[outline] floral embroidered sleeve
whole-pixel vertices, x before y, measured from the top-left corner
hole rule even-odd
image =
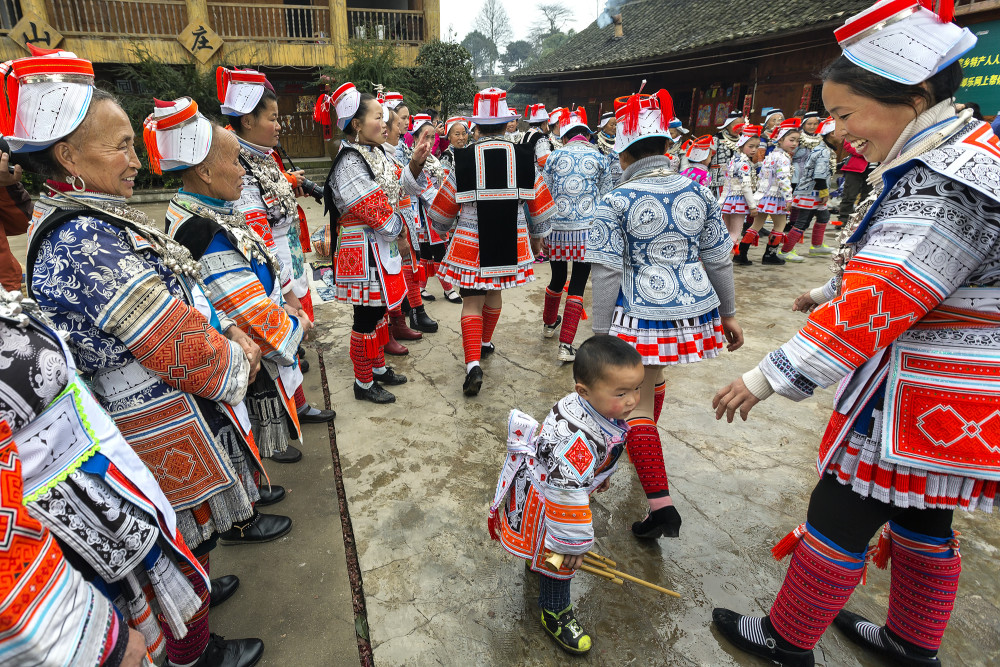
[[[235,404],[241,402],[247,389],[249,362],[241,347],[220,334],[198,310],[173,295],[164,281],[177,279],[172,275],[163,278],[141,252],[135,251],[123,237],[127,234],[97,219],[81,216],[58,226],[41,242],[32,285],[42,306],[75,313],[120,341],[142,365],[172,387],[211,400]]]
[[[752,174],[753,168],[748,159],[739,159],[736,168],[742,193],[747,204],[750,209],[756,209],[756,197],[754,191]]]
[[[276,253],[277,249],[267,215],[267,208],[263,199],[256,181],[248,171],[244,176],[240,200],[235,201],[234,208],[242,212],[248,225],[261,237],[269,251]],[[281,282],[284,293],[288,291],[292,278],[291,267],[282,266]]]
[[[372,177],[363,157],[352,151],[339,160],[332,177],[336,186],[334,190],[334,201],[342,215],[349,212],[366,224],[375,234],[387,240],[392,240],[398,237],[403,230],[404,220],[395,213],[384,190]],[[404,173],[410,174],[407,168]]]
[[[796,401],[811,396],[815,387],[826,387],[840,380],[890,344],[965,282],[972,272],[984,262],[1000,240],[1000,207],[969,192],[961,198],[945,194],[951,181],[919,165],[904,175],[879,207],[863,240],[864,244],[846,267],[839,296],[815,309],[800,332],[743,377],[757,398],[764,398],[773,391]]]
[[[432,203],[428,213],[435,230],[443,236],[447,233],[458,216],[461,210],[461,204],[456,202],[456,194],[457,184],[455,173],[451,171],[438,191]]]
[[[551,233],[550,219],[557,213],[552,196],[540,174],[535,180],[535,198],[527,202],[527,218],[529,234],[535,238],[545,238]]]
[[[609,195],[602,198],[596,207],[594,221],[590,229],[587,240],[585,258],[588,263],[598,263],[621,271],[623,264],[624,236],[619,214],[615,204],[627,207],[627,203],[613,198]]]
[[[791,183],[792,169],[790,160],[787,156],[775,162],[776,176],[779,195],[788,200],[792,199],[792,188]]]
[[[728,231],[722,219],[720,204],[708,188],[702,186],[697,189],[707,205],[706,222],[702,232],[699,244],[699,254],[713,288],[720,300],[719,310],[723,317],[735,315],[735,289],[732,265],[732,247]]]

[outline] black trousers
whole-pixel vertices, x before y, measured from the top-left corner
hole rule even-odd
[[[590,271],[590,263],[573,261],[572,272],[568,291],[569,295],[578,296],[583,296],[589,279]],[[550,261],[551,273],[551,279],[548,287],[550,291],[560,293],[566,284],[569,262],[563,261]]]
[[[387,312],[385,306],[370,306],[354,305],[354,312],[353,331],[363,334],[369,334],[374,332],[377,326]]]
[[[893,521],[908,530],[933,537],[948,538],[952,536],[952,523],[954,510],[900,508],[870,497],[864,497],[837,481],[834,475],[824,474],[812,493],[807,514],[807,521],[824,536],[848,552],[857,553],[865,551],[871,539],[886,522]]]
[[[846,221],[853,213],[859,196],[863,197],[862,190],[867,185],[866,181],[867,171],[865,172],[842,172],[844,179],[844,183],[840,208],[840,219]]]

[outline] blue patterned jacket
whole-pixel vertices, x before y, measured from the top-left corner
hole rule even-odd
[[[586,260],[623,269],[621,284],[624,309],[629,316],[660,321],[680,320],[704,315],[719,307],[723,316],[732,315],[735,309],[732,269],[732,246],[716,198],[709,189],[669,170],[669,159],[654,156],[638,160],[625,171],[620,185],[602,198],[587,241]]]
[[[598,200],[613,187],[610,161],[596,147],[586,141],[574,140],[549,155],[541,174],[554,200],[556,212],[551,220],[552,228],[557,231],[573,231],[589,229],[593,222]]]

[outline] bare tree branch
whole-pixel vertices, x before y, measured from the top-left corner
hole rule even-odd
[[[496,46],[497,52],[512,40],[513,32],[509,17],[500,0],[485,0],[481,9],[475,20],[475,26],[477,30],[488,38]],[[491,60],[491,72],[495,71],[496,62],[498,53]]]

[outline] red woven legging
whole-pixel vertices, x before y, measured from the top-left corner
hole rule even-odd
[[[468,315],[461,318],[461,324],[463,345],[466,364],[480,360],[483,337],[483,315]]]
[[[631,461],[636,469],[639,480],[647,497],[661,497],[669,494],[669,485],[664,462],[661,443],[657,427],[653,421],[647,418],[635,418],[628,420],[629,430],[626,436],[626,450]]]
[[[482,344],[487,344],[491,342],[501,313],[501,307],[493,308],[484,304],[482,315],[482,329],[481,340]]]
[[[186,664],[194,662],[202,655],[208,645],[209,639],[209,615],[210,593],[199,573],[184,560],[178,559],[178,567],[191,583],[196,594],[200,597],[202,604],[199,609],[186,625],[188,634],[182,639],[175,638],[168,624],[164,622],[161,626],[165,637],[165,650],[168,660],[175,664]],[[209,554],[197,557],[207,574],[209,568]]]

